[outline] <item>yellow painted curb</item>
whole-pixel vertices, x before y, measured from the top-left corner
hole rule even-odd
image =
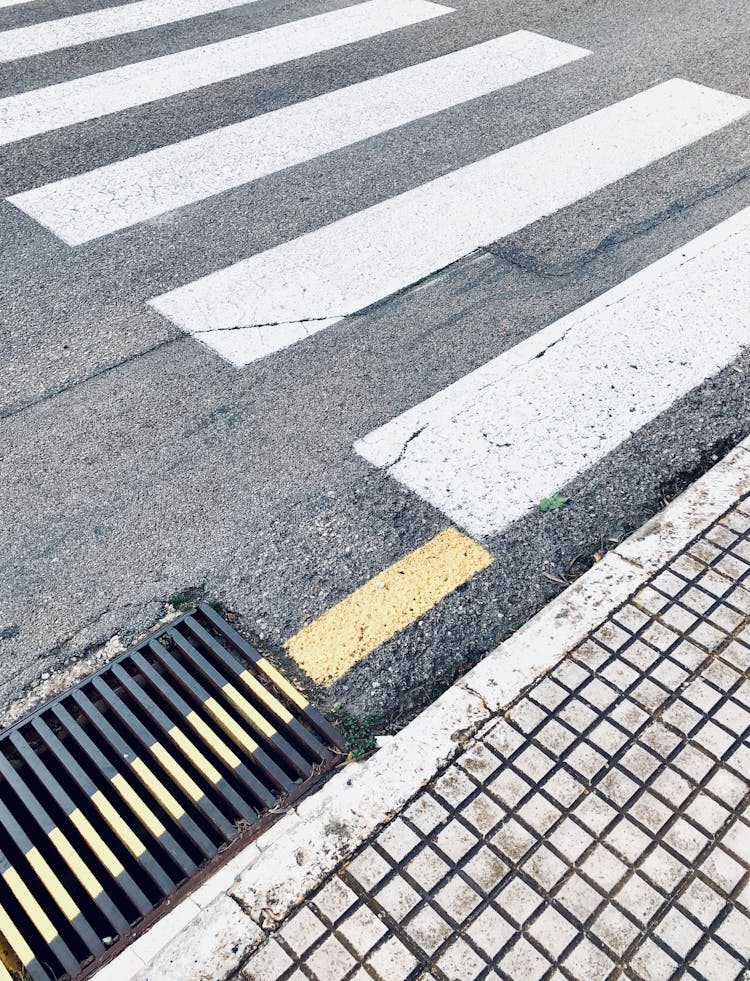
[[[357,662],[424,614],[474,575],[492,563],[493,556],[474,540],[450,526],[425,544],[377,575],[293,637],[285,645],[287,652],[312,680],[320,684],[329,684],[339,678]]]

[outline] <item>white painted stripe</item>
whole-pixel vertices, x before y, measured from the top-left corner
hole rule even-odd
[[[0,0],[0,8],[5,8],[13,6],[18,6],[32,2],[35,0]]]
[[[532,33],[521,31],[348,87],[169,146],[13,196],[8,200],[74,246],[186,205],[488,93],[588,55],[589,51]]]
[[[355,450],[376,466],[388,468],[391,475],[477,536],[497,533],[598,461],[678,399],[733,360],[750,342],[750,208],[745,210],[538,333],[356,443]]]
[[[268,325],[259,325],[246,328],[212,331],[193,335],[231,363],[237,365],[257,360],[306,338],[336,323],[340,318],[329,318],[315,321]]]
[[[415,189],[174,290],[150,301],[155,308],[179,326],[192,333],[278,323],[285,324],[347,316],[413,283],[475,250],[575,201],[716,130],[750,111],[750,101],[681,80],[672,80],[442,177]]]
[[[179,4],[171,0],[138,0],[134,2],[106,8],[0,32],[0,62],[6,62],[137,31],[144,30],[230,8],[257,2],[257,0],[180,0]]]
[[[0,145],[151,102],[375,36],[453,12],[451,8],[425,0],[368,0],[364,3],[238,37],[27,92],[0,100]]]

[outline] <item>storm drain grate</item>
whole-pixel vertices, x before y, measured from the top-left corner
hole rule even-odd
[[[0,979],[19,978],[47,981],[80,976],[121,945],[157,911],[158,907],[250,828],[259,826],[264,813],[296,798],[340,759],[344,747],[337,732],[282,675],[209,606],[202,606],[164,628],[0,735]]]

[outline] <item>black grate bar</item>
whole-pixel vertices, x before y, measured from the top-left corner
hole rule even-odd
[[[83,795],[99,813],[111,831],[119,838],[116,820],[112,821],[110,817],[111,805],[100,800],[101,791],[42,718],[35,718],[31,723],[34,730],[44,742],[71,780],[75,782]],[[117,856],[99,833],[90,823],[85,836],[99,859],[139,913],[143,915],[152,907],[147,897]],[[108,782],[111,778],[102,770],[102,774]],[[114,768],[110,768],[113,776]]]
[[[49,902],[45,895],[46,884],[41,875],[38,879],[32,866],[30,876],[25,868],[22,874],[12,865],[4,852],[0,850],[0,878],[10,894],[1,896],[4,904],[0,910],[0,922],[3,934],[8,941],[13,943],[14,950],[27,971],[35,981],[49,981],[50,975],[30,946],[38,935],[47,950],[69,974],[74,974],[78,967],[78,960],[40,903],[39,897],[49,909]],[[0,803],[0,820],[10,815],[7,809]],[[8,831],[20,829],[11,817]],[[16,906],[15,917],[6,912],[6,908],[11,909],[11,904]],[[23,848],[24,837],[22,833],[18,839]],[[45,966],[50,959],[45,956]]]
[[[23,849],[29,862],[41,855],[43,848],[47,853],[43,860],[45,867],[46,887],[76,932],[92,952],[100,953],[105,949],[102,941],[82,911],[79,904],[60,879],[58,862],[56,870],[52,868],[50,850],[44,847],[48,842],[94,901],[102,890],[101,885],[71,843],[68,837],[34,795],[4,755],[0,753],[0,775],[22,804],[27,814],[39,827],[46,839],[34,846],[24,833],[24,840],[27,846]]]
[[[183,690],[195,692],[196,697],[202,699],[205,710],[240,750],[247,754],[252,763],[275,788],[283,793],[288,793],[294,786],[293,782],[268,755],[249,733],[237,721],[218,700],[215,695],[211,695],[196,677],[187,677],[181,663],[155,641],[149,648],[171,675],[174,680],[182,686]],[[192,651],[190,646],[180,637],[183,653]]]
[[[22,971],[34,981],[50,981],[51,976],[43,966],[27,941],[27,937],[39,935],[43,946],[48,945],[50,953],[63,963],[62,957],[66,956],[72,962],[74,957],[69,950],[66,955],[63,950],[64,945],[54,929],[51,940],[45,942],[44,935],[40,932],[41,922],[30,924],[30,933],[19,928],[20,921],[12,917],[0,903],[0,932],[15,956],[15,965],[12,960],[8,967],[20,966]],[[5,870],[11,868],[0,851],[0,869]],[[7,978],[13,981],[11,974],[7,971]]]
[[[221,834],[231,834],[232,825],[218,810],[202,788],[171,753],[145,722],[134,714],[115,690],[100,677],[92,679],[92,686],[114,711],[115,716],[128,730],[133,737],[147,752],[152,759],[162,770],[171,783],[175,795],[179,795],[183,802],[179,805],[184,815],[192,811],[201,814]],[[215,844],[207,834],[196,827],[197,833],[195,842],[207,857],[215,850]]]
[[[261,672],[270,683],[304,714],[306,719],[312,727],[327,743],[341,752],[345,752],[345,744],[341,736],[325,718],[266,658],[262,656],[225,620],[221,617],[208,604],[201,604],[197,611],[224,640],[229,642],[230,646],[235,648]],[[185,620],[192,619],[188,615]]]
[[[204,680],[221,693],[234,710],[252,730],[256,738],[261,739],[276,756],[280,756],[287,768],[294,773],[293,779],[305,775],[309,770],[309,764],[279,732],[273,723],[260,711],[227,679],[205,658],[191,642],[176,630],[170,630],[169,635],[181,651],[189,655],[197,670]]]
[[[183,728],[176,724],[156,703],[147,692],[120,664],[113,667],[113,674],[148,713],[177,750],[201,776],[210,785],[229,803],[236,813],[234,817],[240,817],[253,808],[228,782],[220,770],[206,756],[185,732]],[[230,834],[233,821],[229,821],[223,831]]]
[[[70,869],[87,891],[116,934],[126,931],[129,925],[127,920],[117,908],[102,886],[102,876],[95,871],[90,860],[92,856],[97,865],[101,863],[103,872],[110,872],[102,862],[107,856],[96,851],[97,843],[107,849],[88,818],[67,793],[45,764],[40,756],[33,752],[19,732],[10,733],[10,741],[27,767],[35,775],[52,799],[55,805],[64,812],[66,820],[80,837],[70,858],[66,858],[66,863],[74,862]],[[63,837],[60,823],[46,832],[55,838],[62,837],[63,848],[72,846],[72,842]],[[81,845],[91,853],[84,862],[81,853]]]
[[[186,876],[195,872],[196,865],[174,838],[131,782],[115,767],[65,708],[59,705],[53,708],[55,715],[69,730],[78,747],[86,754],[101,775],[99,792],[92,800],[108,826],[129,853],[143,868],[158,887],[163,890],[171,891],[176,885],[157,861],[152,852],[134,831],[130,819],[122,816],[121,809],[113,805],[109,791],[113,791],[119,799],[150,835],[154,838]],[[97,723],[92,714],[92,722]]]
[[[235,679],[243,684],[244,688],[248,691],[287,728],[293,733],[297,741],[321,763],[330,759],[333,754],[315,735],[306,730],[287,708],[276,697],[269,688],[265,686],[231,654],[193,617],[186,617],[176,629],[186,629],[219,663],[231,679]]]
[[[258,806],[274,806],[275,798],[249,770],[242,760],[226,742],[198,713],[152,665],[139,651],[132,654],[132,661],[135,666],[169,704],[177,714],[184,718],[206,747],[215,754],[218,760],[251,792],[256,802],[251,808],[253,817],[258,815]]]
[[[192,820],[146,763],[141,759],[115,730],[81,690],[72,695],[78,704],[83,709],[97,730],[121,757],[147,792],[147,796],[156,802],[173,820],[177,822],[190,840],[197,837],[200,841],[204,837]],[[160,887],[170,892],[175,888],[176,882],[170,878],[160,865],[154,862],[150,870]]]
[[[0,802],[0,820],[12,843],[20,852],[19,860],[16,865],[12,864],[4,852],[0,852],[0,875],[11,892],[11,898],[18,903],[63,966],[68,970],[77,966],[77,960],[67,942],[60,934],[58,925],[51,918],[59,919],[59,915],[52,907],[53,903],[61,913],[64,919],[80,937],[80,911],[45,858],[27,836],[22,827],[4,803]]]

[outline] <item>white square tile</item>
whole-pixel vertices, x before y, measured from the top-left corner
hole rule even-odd
[[[448,877],[447,883],[435,894],[434,900],[442,912],[460,926],[468,917],[480,903],[481,898],[458,873]]]
[[[314,896],[312,901],[323,916],[332,923],[339,919],[357,900],[356,894],[345,884],[338,877],[334,877]]]
[[[288,946],[298,955],[302,954],[318,939],[327,931],[325,926],[309,907],[304,907],[283,925],[280,934]]]
[[[552,959],[558,959],[562,953],[579,934],[578,929],[567,919],[551,906],[548,905],[528,928],[528,933],[545,949]]]
[[[306,959],[306,966],[313,971],[317,981],[342,981],[355,964],[354,959],[335,936],[331,936]]]
[[[503,910],[503,914],[520,927],[524,924],[540,905],[542,901],[540,896],[519,878],[515,878],[501,891],[496,901]]]
[[[485,954],[490,959],[494,958],[497,954],[517,932],[511,924],[492,907],[486,907],[467,928],[466,933],[471,939]]]
[[[608,904],[599,915],[591,926],[591,931],[611,949],[617,958],[621,958],[626,951],[640,933],[639,928],[612,905]]]
[[[386,925],[367,906],[362,906],[344,920],[336,931],[346,939],[351,947],[358,953],[360,957],[364,957],[386,933],[387,929]]]
[[[669,911],[656,929],[655,932],[674,953],[681,959],[685,959],[692,949],[700,942],[704,935],[703,930],[697,926],[675,907]]]
[[[729,981],[738,977],[746,965],[731,955],[714,941],[710,940],[692,962],[695,969],[703,976],[710,979],[716,978],[722,981]]]
[[[549,970],[550,962],[538,952],[524,937],[520,937],[500,962],[501,969],[512,978],[522,978],[526,981],[537,981]]]
[[[447,938],[451,934],[452,930],[448,923],[431,907],[425,906],[420,910],[407,922],[406,929],[410,937],[428,954],[432,954]]]
[[[615,966],[614,962],[590,941],[585,936],[564,961],[564,965],[578,981],[602,981],[609,976]]]
[[[437,965],[449,981],[473,981],[486,968],[487,964],[464,940],[458,937],[438,959]]]
[[[395,937],[390,937],[368,958],[368,964],[372,966],[382,981],[404,981],[416,966],[417,962],[411,952]]]

